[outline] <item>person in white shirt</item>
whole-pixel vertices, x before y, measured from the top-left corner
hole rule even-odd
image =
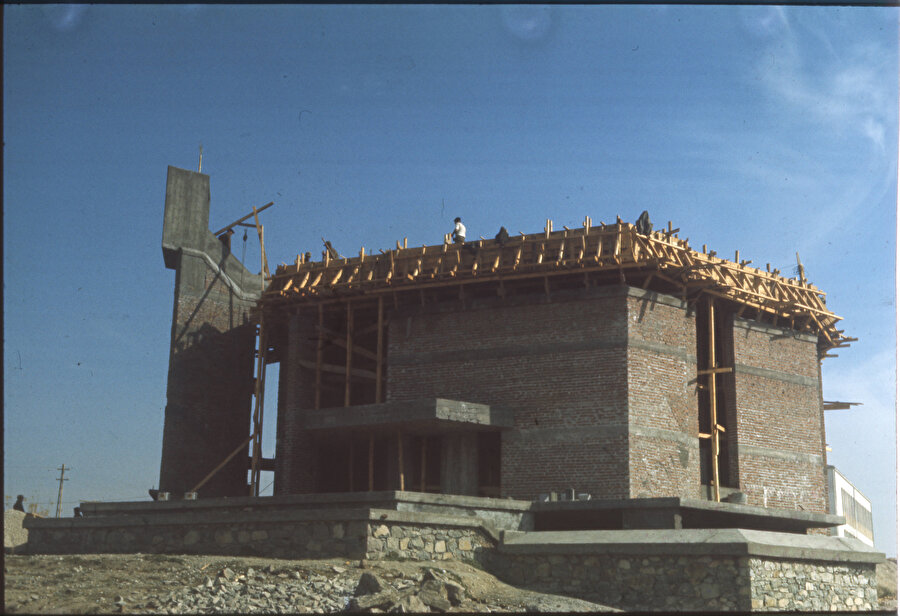
[[[458,216],[454,221],[455,223],[455,227],[451,235],[453,239],[454,243],[465,243],[466,229]]]

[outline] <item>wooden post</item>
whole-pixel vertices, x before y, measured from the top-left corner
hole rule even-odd
[[[351,398],[351,380],[352,358],[352,345],[353,313],[352,306],[349,301],[347,304],[347,323],[346,346],[346,357],[345,390],[344,407],[350,406]]]
[[[400,491],[405,491],[405,477],[403,463],[403,450],[402,433],[398,431],[397,436],[398,457],[399,479],[399,485]]]
[[[250,482],[250,496],[259,496],[259,478],[260,474],[259,461],[261,454],[261,439],[263,412],[264,408],[263,401],[266,364],[267,337],[264,325],[264,318],[261,314],[257,334],[258,346],[256,362],[256,372],[254,382],[254,395],[253,424],[252,432],[254,436],[252,444]]]
[[[427,436],[422,436],[420,459],[421,457],[420,466],[420,492],[426,492],[426,450]]]
[[[368,491],[374,491],[374,435],[370,435],[369,438],[368,465]]]
[[[716,401],[716,374],[714,370],[716,366],[715,341],[715,321],[714,300],[709,298],[708,310],[709,348],[709,368],[711,372],[709,376],[710,414],[711,422],[710,431],[711,437],[712,463],[715,502],[720,501],[718,457],[719,453],[719,436]]]
[[[375,402],[379,403],[383,401],[383,341],[384,299],[383,295],[379,295],[378,301],[377,332],[376,367],[376,387]]]
[[[322,370],[324,347],[324,306],[320,303],[318,307],[319,317],[319,334],[317,346],[315,386],[315,409],[321,409],[321,392]]]

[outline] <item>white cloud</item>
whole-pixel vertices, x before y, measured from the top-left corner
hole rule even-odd
[[[893,56],[891,51],[870,43],[853,45],[839,53],[835,52],[834,45],[820,32],[799,32],[785,20],[785,26],[779,29],[780,34],[761,55],[755,67],[761,82],[777,98],[801,111],[807,118],[826,125],[829,130],[839,131],[850,130],[866,138],[883,151],[887,126],[896,114],[896,100],[893,95],[896,79],[886,78],[890,74],[889,61]]]

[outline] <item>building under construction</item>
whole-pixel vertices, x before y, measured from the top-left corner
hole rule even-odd
[[[249,555],[280,558],[402,559],[418,561],[473,560],[504,581],[525,588],[574,596],[629,611],[871,610],[878,606],[875,567],[885,556],[850,536],[826,536],[825,531],[852,521],[828,512],[823,410],[844,404],[822,401],[820,361],[848,342],[820,291],[806,280],[799,261],[797,278],[693,248],[669,225],[655,232],[643,224],[585,219],[581,228],[554,230],[549,219],[540,233],[416,247],[404,245],[344,259],[330,248],[319,261],[303,255],[269,273],[258,209],[214,233],[209,230],[209,176],[169,167],[162,253],[176,280],[159,501],[81,504],[84,518],[28,521],[30,550],[35,553],[120,552]],[[239,225],[253,227],[260,238],[262,274],[252,275],[231,252],[229,238]],[[263,418],[266,367],[278,362],[277,419]],[[275,423],[275,458],[261,456],[261,434]],[[259,497],[260,475],[274,470],[275,496]]]
[[[310,259],[307,253],[261,278],[246,271],[228,249],[230,227],[213,234],[208,228],[209,188],[207,175],[169,168],[163,246],[166,266],[176,270],[176,291],[160,488],[176,497],[195,490],[201,497],[258,494],[260,470],[274,470],[275,495],[395,490],[535,500],[544,495],[570,492],[595,499],[673,497],[733,500],[762,507],[826,512],[825,442],[820,361],[848,341],[820,290],[807,281],[799,264],[797,278],[704,248],[695,251],[673,226],[653,231],[620,221],[584,221],[581,227],[554,229],[550,220],[540,233],[416,247],[401,244],[374,254]],[[260,456],[265,367],[279,362],[275,459]]]

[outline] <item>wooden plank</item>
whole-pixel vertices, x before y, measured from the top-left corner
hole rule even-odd
[[[375,401],[378,403],[383,401],[383,357],[384,351],[383,346],[384,300],[384,296],[379,296],[378,300],[377,333],[376,362],[376,390]]]
[[[719,432],[715,429],[718,424],[716,402],[716,376],[715,373],[708,375],[711,424],[710,431],[713,435],[712,440],[712,471],[714,486],[714,494],[716,502],[720,502],[720,482],[718,465],[719,447]],[[715,316],[714,301],[711,297],[708,301],[708,322],[709,368],[713,370],[716,368],[715,341]]]
[[[256,434],[251,434],[239,445],[218,465],[197,484],[189,491],[196,492],[204,485],[220,470],[229,462],[244,448],[249,444],[251,440],[255,438]]]
[[[218,236],[220,235],[229,229],[243,222],[248,219],[257,215],[266,209],[274,205],[274,202],[270,202],[258,208],[254,207],[252,212],[246,215],[241,218],[217,231],[212,235]]]
[[[719,367],[717,368],[705,369],[696,371],[698,375],[705,375],[716,374],[729,373],[733,372],[733,367]]]
[[[322,363],[318,369],[323,373],[330,373],[345,376],[346,372],[345,366],[325,363]],[[354,377],[369,379],[375,381],[376,375],[374,371],[361,368],[352,368],[351,372]],[[308,360],[299,359],[295,362],[304,369],[317,370],[317,364]]]
[[[355,354],[373,360],[377,360],[377,353],[363,347],[358,344],[354,344],[351,351]],[[346,350],[347,348],[347,344],[343,334],[340,338],[336,337],[327,339],[327,344],[339,347]],[[361,336],[354,331],[354,335],[357,339]]]

